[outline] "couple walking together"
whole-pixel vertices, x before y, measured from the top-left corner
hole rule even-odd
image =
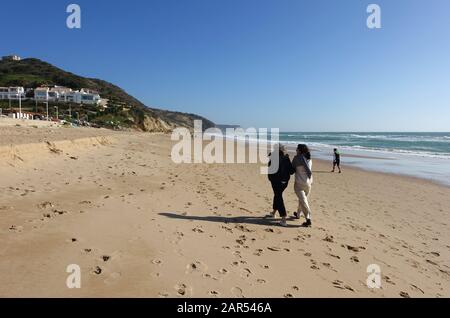
[[[308,201],[308,196],[310,195],[312,183],[313,183],[311,154],[309,148],[304,144],[299,144],[296,150],[296,155],[291,162],[284,146],[280,145],[270,154],[271,158],[268,165],[270,166],[273,160],[272,156],[278,152],[278,160],[279,166],[277,172],[267,175],[271,183],[274,194],[273,205],[273,210],[269,216],[274,218],[277,211],[280,213],[281,219],[280,226],[287,226],[286,220],[287,214],[283,198],[283,192],[288,186],[291,174],[295,174],[294,190],[298,198],[298,205],[297,212],[294,212],[294,218],[299,219],[302,214],[306,219],[302,226],[307,227],[311,227],[311,210]]]

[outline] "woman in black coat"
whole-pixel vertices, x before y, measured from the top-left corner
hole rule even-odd
[[[291,175],[295,172],[288,154],[285,153],[285,148],[282,146],[280,146],[272,153],[268,155],[272,158],[269,162],[269,168],[273,161],[276,162],[273,157],[274,153],[278,155],[278,161],[279,165],[275,172],[271,174],[269,170],[268,178],[271,183],[274,195],[273,202],[273,211],[268,215],[271,217],[275,217],[276,212],[278,211],[282,219],[280,223],[281,226],[287,226],[286,221],[287,214],[283,198],[283,191],[287,188]]]

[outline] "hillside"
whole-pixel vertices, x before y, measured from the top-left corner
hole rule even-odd
[[[127,93],[121,88],[106,81],[98,79],[82,77],[58,68],[46,62],[33,58],[29,58],[18,61],[0,61],[0,86],[23,86],[27,88],[35,88],[42,85],[56,85],[69,87],[73,89],[77,89],[86,88],[98,91],[102,97],[110,100],[109,107],[106,111],[100,112],[90,109],[89,115],[92,120],[101,126],[108,126],[108,123],[115,121],[119,123],[121,127],[139,129],[144,131],[159,132],[167,132],[171,130],[175,127],[183,127],[192,128],[194,119],[202,119],[204,129],[214,126],[214,123],[198,115],[163,110],[147,107],[137,99]]]

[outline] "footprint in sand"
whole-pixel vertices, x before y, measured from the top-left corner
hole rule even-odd
[[[152,264],[158,265],[162,265],[163,262],[162,261],[158,259],[154,259],[153,261],[152,259]]]
[[[189,296],[192,292],[190,288],[188,288],[188,286],[183,283],[182,283],[175,285],[175,290],[176,290],[178,295],[181,296]]]
[[[430,252],[430,254],[432,254],[434,256],[439,257],[440,255],[440,253],[436,252]]]
[[[398,294],[402,297],[405,298],[410,298],[409,294],[407,292],[402,291]]]
[[[231,254],[234,256],[238,258],[242,258],[241,253],[240,251],[235,251]]]
[[[213,297],[218,297],[219,296],[219,292],[218,292],[214,290],[213,290],[208,293],[208,294]]]
[[[252,274],[251,270],[247,268],[244,268],[241,272],[241,277],[245,279],[249,278]]]
[[[254,255],[259,256],[261,256],[263,252],[263,249],[257,249],[254,253]]]
[[[60,210],[54,209],[52,212],[56,215],[62,215],[68,213],[68,212],[64,210]]]
[[[340,259],[340,256],[334,254],[328,253],[326,254],[334,258],[339,259]]]
[[[359,252],[361,250],[365,250],[365,248],[363,247],[356,247],[348,245],[345,245],[346,248],[351,251],[355,252]]]
[[[233,287],[231,290],[232,295],[237,298],[242,298],[244,297],[243,292],[243,290],[239,287]]]
[[[221,226],[221,228],[230,233],[233,233],[233,230],[230,228],[226,226]]]
[[[410,285],[412,289],[421,293],[424,294],[424,291],[422,289],[417,286],[413,284]]]
[[[208,268],[207,265],[200,261],[194,261],[194,262],[187,265],[187,269],[186,273],[191,273],[189,274],[196,272],[206,272]]]
[[[171,295],[167,292],[159,292],[158,295],[158,297],[163,298],[167,298]]]
[[[196,228],[192,229],[193,232],[200,233],[204,233],[204,230],[200,227],[194,227]]]
[[[223,268],[218,271],[218,272],[223,275],[227,274],[228,272],[228,270],[224,268]]]
[[[254,231],[249,229],[249,228],[243,225],[239,224],[235,226],[235,228],[243,232],[248,232],[246,233],[254,232]]]
[[[332,281],[334,282],[332,283],[334,287],[339,289],[348,290],[354,292],[354,290],[351,286],[344,284],[342,281],[338,280],[334,280],[336,281]]]
[[[350,259],[351,261],[355,263],[359,263],[359,260],[357,256],[352,256]]]
[[[178,231],[174,233],[176,237],[176,243],[180,242],[184,236],[184,233],[179,231]]]
[[[208,279],[218,280],[218,278],[213,276],[212,275],[208,273],[204,273],[202,276],[203,278]]]
[[[266,282],[266,280],[264,279],[258,279],[255,281],[259,284],[265,284]]]
[[[20,226],[13,225],[9,227],[9,230],[12,231],[17,232],[21,232],[23,231],[23,227],[21,226]]]
[[[51,202],[47,201],[44,202],[39,204],[38,203],[38,208],[42,209],[53,208],[54,206]]]
[[[382,277],[385,282],[390,284],[392,285],[396,285],[395,282],[393,282],[389,276],[385,275],[382,276]]]

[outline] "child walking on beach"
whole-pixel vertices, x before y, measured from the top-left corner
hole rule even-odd
[[[338,149],[336,148],[334,148],[334,153],[333,168],[332,172],[334,173],[335,172],[335,168],[337,165],[339,172],[340,173],[341,173],[340,162],[340,153]]]
[[[294,189],[299,201],[298,210],[293,214],[298,220],[301,214],[305,215],[306,221],[302,225],[305,227],[311,227],[311,210],[309,205],[308,198],[311,192],[311,187],[313,182],[312,171],[312,163],[310,151],[306,144],[299,144],[297,148],[297,154],[292,161],[292,165],[295,171],[295,180]]]

